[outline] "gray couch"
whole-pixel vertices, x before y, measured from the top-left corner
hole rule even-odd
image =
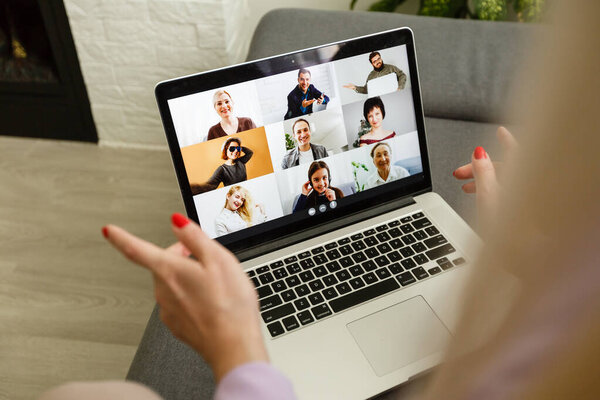
[[[254,34],[248,56],[250,60],[402,26],[411,27],[415,34],[434,189],[461,215],[472,225],[473,220],[474,200],[463,194],[451,174],[454,169],[470,160],[470,153],[476,145],[483,145],[493,159],[498,154],[494,132],[498,125],[507,123],[502,117],[509,95],[509,90],[527,50],[525,43],[531,35],[531,28],[520,24],[432,18],[383,13],[343,12],[287,9],[271,11],[261,20]],[[155,307],[126,379],[143,383],[151,387],[167,399],[208,399],[213,395],[214,383],[210,371],[202,359],[189,348],[174,338],[160,320]],[[307,30],[307,21],[314,27]]]

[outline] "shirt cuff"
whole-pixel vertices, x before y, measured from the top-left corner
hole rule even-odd
[[[265,362],[252,362],[241,365],[235,368],[225,375],[217,387],[214,400],[236,400],[240,399],[249,400],[294,400],[296,399],[291,382],[280,372],[270,364]]]

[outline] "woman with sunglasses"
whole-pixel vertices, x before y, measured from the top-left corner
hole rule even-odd
[[[191,189],[193,195],[216,189],[220,183],[227,186],[247,180],[246,163],[253,157],[253,151],[247,147],[243,147],[239,138],[232,137],[226,140],[223,145],[222,149],[221,158],[226,161],[215,170],[213,174],[206,183],[200,184],[192,184]]]

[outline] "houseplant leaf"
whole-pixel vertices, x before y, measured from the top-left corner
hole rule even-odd
[[[419,15],[432,16],[455,18],[460,17],[466,10],[468,13],[467,0],[421,0],[420,8],[418,12]]]
[[[475,14],[478,19],[485,20],[495,21],[502,20],[506,19],[507,13],[507,4],[506,0],[474,0]]]
[[[395,11],[396,8],[403,3],[404,3],[405,0],[379,0],[371,4],[371,5],[368,10],[370,11],[391,12]]]
[[[545,0],[514,0],[514,8],[518,18],[522,22],[539,22],[541,18],[544,7]]]

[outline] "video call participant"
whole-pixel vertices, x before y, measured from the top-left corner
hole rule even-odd
[[[223,144],[221,158],[226,161],[220,166],[215,171],[206,183],[200,184],[191,184],[191,190],[193,195],[216,189],[220,183],[227,186],[247,180],[246,164],[253,155],[253,151],[246,147],[242,147],[240,138],[230,138]]]
[[[215,221],[216,234],[220,236],[240,230],[266,221],[267,217],[264,211],[264,207],[259,204],[255,204],[249,191],[240,185],[235,185],[230,188],[226,195],[225,204]]]
[[[294,208],[293,212],[299,211],[313,207],[317,207],[322,204],[327,204],[330,202],[344,197],[343,193],[340,189],[330,186],[331,175],[328,165],[323,161],[315,161],[309,166],[308,173],[308,181],[302,185],[302,192]]]
[[[297,119],[292,126],[293,135],[299,145],[293,149],[288,151],[283,158],[282,163],[282,168],[285,169],[302,164],[307,163],[323,158],[327,157],[327,151],[325,147],[321,145],[311,143],[311,136],[312,134],[310,125],[308,121],[304,119]]]
[[[309,70],[305,69],[300,69],[298,73],[298,85],[287,95],[288,109],[283,119],[288,119],[301,116],[307,114],[311,114],[313,111],[313,103],[322,104],[326,104],[329,102],[330,98],[318,90],[310,83],[311,79],[311,74]]]
[[[359,146],[363,146],[375,143],[392,138],[397,134],[393,131],[384,129],[382,125],[385,115],[385,107],[380,97],[376,96],[377,97],[370,98],[365,101],[363,109],[363,115],[366,121],[367,120],[371,127],[370,131],[359,138]]]
[[[405,73],[397,67],[391,64],[384,64],[382,59],[380,53],[375,51],[369,54],[369,60],[374,69],[368,74],[368,75],[364,86],[357,86],[353,84],[349,84],[343,85],[344,88],[348,88],[358,93],[364,94],[368,94],[367,85],[369,81],[392,73],[396,74],[398,83],[398,90],[404,89],[407,77]]]
[[[215,110],[221,119],[221,121],[209,129],[207,139],[209,140],[237,133],[256,128],[256,126],[252,119],[244,117],[236,117],[234,114],[234,104],[233,100],[228,92],[224,90],[217,90],[213,96],[213,105]]]
[[[365,187],[367,189],[373,188],[395,180],[410,176],[410,173],[405,168],[391,164],[392,149],[388,143],[382,142],[378,142],[371,150],[370,154],[377,171],[368,178]]]

